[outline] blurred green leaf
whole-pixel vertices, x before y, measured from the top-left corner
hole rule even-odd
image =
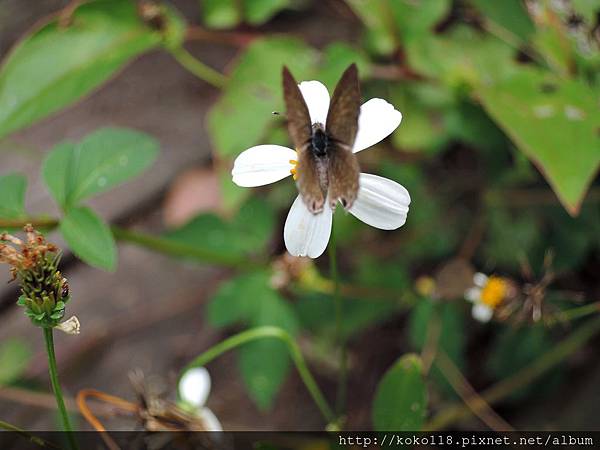
[[[377,431],[417,431],[421,429],[426,415],[427,401],[427,395],[426,388],[422,373],[422,363],[419,357],[413,354],[407,354],[402,357],[388,370],[380,381],[374,399],[372,415],[374,426]]]
[[[43,167],[43,175],[47,185],[57,201],[65,208],[75,205],[92,196],[106,191],[143,172],[156,158],[158,154],[158,143],[152,137],[136,131],[114,128],[103,128],[87,136],[79,144],[61,143],[47,157]]]
[[[240,275],[222,285],[209,303],[207,312],[209,322],[215,326],[228,326],[239,322],[251,327],[266,326],[278,326],[293,335],[297,332],[298,325],[294,310],[287,303],[270,285],[271,273],[266,270]],[[241,373],[250,395],[260,409],[269,409],[288,371],[290,362],[287,347],[281,341],[269,339],[249,343],[239,350],[239,362]]]
[[[399,310],[398,304],[383,300],[376,300],[365,298],[360,299],[344,298],[343,315],[344,319],[341,330],[341,334],[344,339],[348,339],[358,334],[368,328],[389,320],[393,313]],[[335,324],[332,319],[335,315],[335,307],[331,296],[313,293],[306,293],[297,301],[295,305],[298,316],[303,326],[311,331],[321,333],[325,336],[333,337],[335,330]]]
[[[9,174],[0,177],[0,218],[15,219],[23,217],[25,214],[24,204],[27,181],[23,175],[17,174]]]
[[[208,129],[215,147],[222,157],[233,157],[250,147],[259,143],[269,128],[279,120],[272,115],[272,111],[281,111],[282,106],[281,85],[281,73],[283,65],[287,65],[299,82],[305,79],[312,72],[316,62],[316,53],[299,40],[288,38],[269,38],[255,41],[240,58],[231,75],[223,94],[211,110],[208,117]]]
[[[356,62],[361,78],[368,78],[370,71],[370,62],[363,52],[342,42],[336,42],[327,46],[323,51],[323,61],[320,67],[316,78],[328,87],[329,91],[332,93],[343,72],[351,64]]]
[[[584,196],[600,165],[600,136],[597,131],[600,120],[600,110],[598,106],[598,94],[594,95],[586,85],[579,81],[556,78],[547,73],[524,69],[505,80],[486,86],[482,85],[477,91],[483,105],[490,115],[504,130],[518,147],[522,151],[534,162],[548,181],[564,206],[573,215],[577,214]]]
[[[201,10],[203,23],[211,28],[220,29],[231,28],[237,25],[241,21],[241,17],[239,3],[237,0],[201,0],[202,9]]]
[[[432,32],[432,28],[446,16],[450,12],[451,0],[430,0],[423,2],[416,2],[412,0],[394,0],[389,2],[389,6],[393,15],[397,31],[404,42],[411,40],[422,39],[424,35]]]
[[[131,59],[161,43],[161,34],[145,25],[138,15],[134,2],[118,0],[103,0],[82,4],[64,24],[56,16],[18,44],[0,67],[0,137],[26,126],[72,103],[105,81]]]
[[[428,333],[433,332],[439,333],[436,348],[442,349],[459,369],[463,369],[465,365],[465,351],[466,341],[464,316],[456,304],[451,302],[437,303],[429,299],[421,298],[413,309],[410,317],[409,334],[411,343],[417,351],[422,351],[428,337]],[[437,385],[447,395],[455,396],[454,390],[438,367],[434,364],[431,369],[431,374]],[[431,327],[439,327],[439,330],[432,330]]]
[[[545,2],[539,4],[535,14],[536,30],[533,39],[534,46],[553,70],[564,76],[568,76],[573,73],[575,66],[575,46],[566,25],[558,12],[550,2]]]
[[[286,345],[278,340],[270,339],[261,339],[247,344],[239,350],[239,362],[242,376],[252,398],[260,409],[265,410],[271,407],[275,397],[287,375],[290,367],[290,358]],[[250,325],[254,327],[263,326],[277,326],[295,335],[299,326],[293,310],[279,294],[267,285],[265,292],[255,292],[253,297],[256,304],[253,309]],[[251,293],[244,293],[243,295],[251,295]]]
[[[488,213],[486,238],[483,243],[481,249],[487,265],[519,271],[523,257],[532,258],[540,240],[541,230],[538,216],[531,211],[522,211],[512,214],[504,208],[490,207]]]
[[[503,34],[509,31],[511,39],[513,35],[522,42],[526,42],[534,32],[535,28],[522,0],[504,0],[500,1],[478,0],[471,0],[474,6],[484,15],[486,19],[492,23],[495,31]]]
[[[265,23],[281,10],[287,7],[291,4],[291,0],[245,0],[243,4],[245,20],[252,25],[259,25]]]
[[[253,307],[257,305],[257,294],[262,295],[268,288],[268,275],[261,271],[240,275],[219,285],[219,288],[209,301],[207,308],[207,318],[209,323],[216,327],[220,327],[229,326],[241,322],[249,322],[253,312]]]
[[[6,386],[18,380],[19,378],[25,371],[30,362],[32,355],[32,351],[28,345],[22,341],[17,339],[8,339],[0,344],[0,386]]]
[[[458,25],[442,35],[430,35],[420,39],[411,40],[406,43],[406,52],[410,66],[424,75],[439,80],[452,89],[459,91],[504,78],[516,70],[516,66],[513,60],[515,50],[499,39],[466,26]]]
[[[595,23],[596,16],[600,11],[600,2],[597,0],[570,0],[571,5],[576,13],[581,15],[585,20],[591,24]]]
[[[212,213],[206,213],[197,216],[185,225],[177,229],[166,233],[165,237],[182,243],[192,248],[196,248],[225,255],[238,256],[263,250],[273,231],[275,220],[274,211],[267,202],[259,198],[250,198],[240,209],[234,218],[227,221]]]
[[[89,208],[86,207],[70,208],[60,223],[60,230],[63,237],[75,255],[85,262],[96,267],[111,271],[115,270],[117,262],[117,254],[115,241],[108,225]]]
[[[528,366],[538,357],[554,345],[553,341],[544,327],[540,325],[534,326],[525,326],[517,328],[506,327],[497,334],[491,347],[486,366],[493,377],[497,380],[501,380],[511,376]],[[510,399],[515,400],[522,399],[524,395],[552,391],[556,386],[557,377],[561,375],[559,367],[546,374],[536,383],[527,385],[511,394]]]
[[[362,21],[366,28],[366,46],[369,50],[378,55],[389,55],[396,49],[397,43],[395,33],[395,27],[393,14],[389,0],[374,0],[367,2],[363,0],[345,0],[354,12]]]

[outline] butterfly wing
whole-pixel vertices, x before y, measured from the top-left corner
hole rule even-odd
[[[298,189],[303,200],[309,210],[314,214],[322,211],[325,200],[325,196],[321,186],[316,158],[310,150],[312,135],[312,125],[308,108],[296,81],[288,69],[283,67],[283,88],[288,124],[288,130],[298,155],[298,160],[296,178]]]
[[[335,89],[331,100],[326,123],[326,132],[329,138],[328,154],[329,158],[329,201],[333,209],[339,200],[347,210],[351,207],[358,194],[359,182],[359,165],[352,150],[358,128],[358,120],[360,109],[360,88],[356,64],[352,64],[343,74]]]

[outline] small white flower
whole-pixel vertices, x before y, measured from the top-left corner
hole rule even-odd
[[[76,335],[80,334],[80,322],[76,316],[72,316],[72,317],[65,321],[55,326],[55,329],[62,331],[67,334],[72,335]]]
[[[180,398],[188,405],[194,407],[199,418],[201,418],[205,426],[206,431],[223,431],[221,423],[211,410],[205,406],[206,401],[210,392],[211,386],[211,379],[209,373],[203,366],[199,368],[193,368],[187,371],[181,378],[179,382],[178,389]]]
[[[473,282],[474,286],[466,290],[464,295],[465,299],[473,303],[472,310],[472,315],[474,319],[484,323],[490,321],[494,314],[496,307],[506,298],[509,291],[509,285],[506,279],[496,276],[489,276],[478,272],[473,276]]]
[[[393,181],[376,175],[361,173],[359,180],[359,189],[357,198],[348,212],[367,224],[380,229],[389,230],[397,229],[405,223],[410,203],[410,195],[404,187]],[[260,145],[245,150],[236,158],[232,172],[233,182],[242,187],[255,187],[273,183],[291,175],[298,157],[296,151],[279,145]],[[299,195],[292,205],[287,217],[284,228],[284,239],[286,247],[292,255],[316,258],[325,252],[331,233],[333,209],[325,207],[321,213],[311,214]],[[361,106],[353,152],[356,153],[376,144],[392,133],[399,125],[403,115],[383,99],[373,98]],[[299,84],[299,88],[306,102],[312,122],[326,124],[330,98],[326,87],[318,81],[307,81]]]

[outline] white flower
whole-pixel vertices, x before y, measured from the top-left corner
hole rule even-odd
[[[193,368],[185,372],[179,382],[178,389],[180,398],[188,405],[194,407],[199,418],[203,421],[206,431],[223,431],[221,423],[211,410],[204,406],[211,390],[211,379],[209,373],[203,366],[199,368]]]
[[[494,311],[499,304],[505,299],[508,293],[509,287],[507,282],[504,278],[496,276],[488,276],[479,272],[474,275],[473,280],[474,286],[465,291],[465,298],[469,301],[473,303],[472,310],[472,316],[477,320],[484,323],[489,321],[493,317]]]
[[[404,187],[394,181],[371,174],[361,173],[359,180],[359,189],[357,198],[348,212],[367,224],[380,229],[389,230],[397,229],[405,223],[410,203],[410,195]],[[245,150],[236,158],[232,172],[233,182],[242,187],[254,187],[269,184],[290,176],[298,158],[295,150],[277,145],[260,145]],[[316,258],[325,252],[331,233],[333,209],[325,207],[321,213],[311,214],[299,195],[292,205],[287,217],[284,228],[284,241],[289,252],[295,256],[305,256]],[[392,133],[400,124],[402,117],[401,113],[383,99],[373,98],[361,106],[353,152],[356,153],[377,143]],[[326,87],[318,81],[309,81],[298,84],[307,105],[312,122],[326,124],[330,98]]]
[[[72,335],[76,335],[80,334],[80,322],[76,316],[72,316],[72,317],[65,321],[57,325],[56,325],[55,329],[62,331],[67,334]]]

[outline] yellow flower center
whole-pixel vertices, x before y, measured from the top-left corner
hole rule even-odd
[[[508,288],[507,282],[501,277],[491,276],[483,288],[481,294],[481,302],[490,307],[494,308],[499,305],[506,296]]]
[[[293,165],[292,169],[290,169],[290,173],[292,174],[294,180],[297,180],[297,171],[298,161],[294,160],[289,160],[289,163]]]

